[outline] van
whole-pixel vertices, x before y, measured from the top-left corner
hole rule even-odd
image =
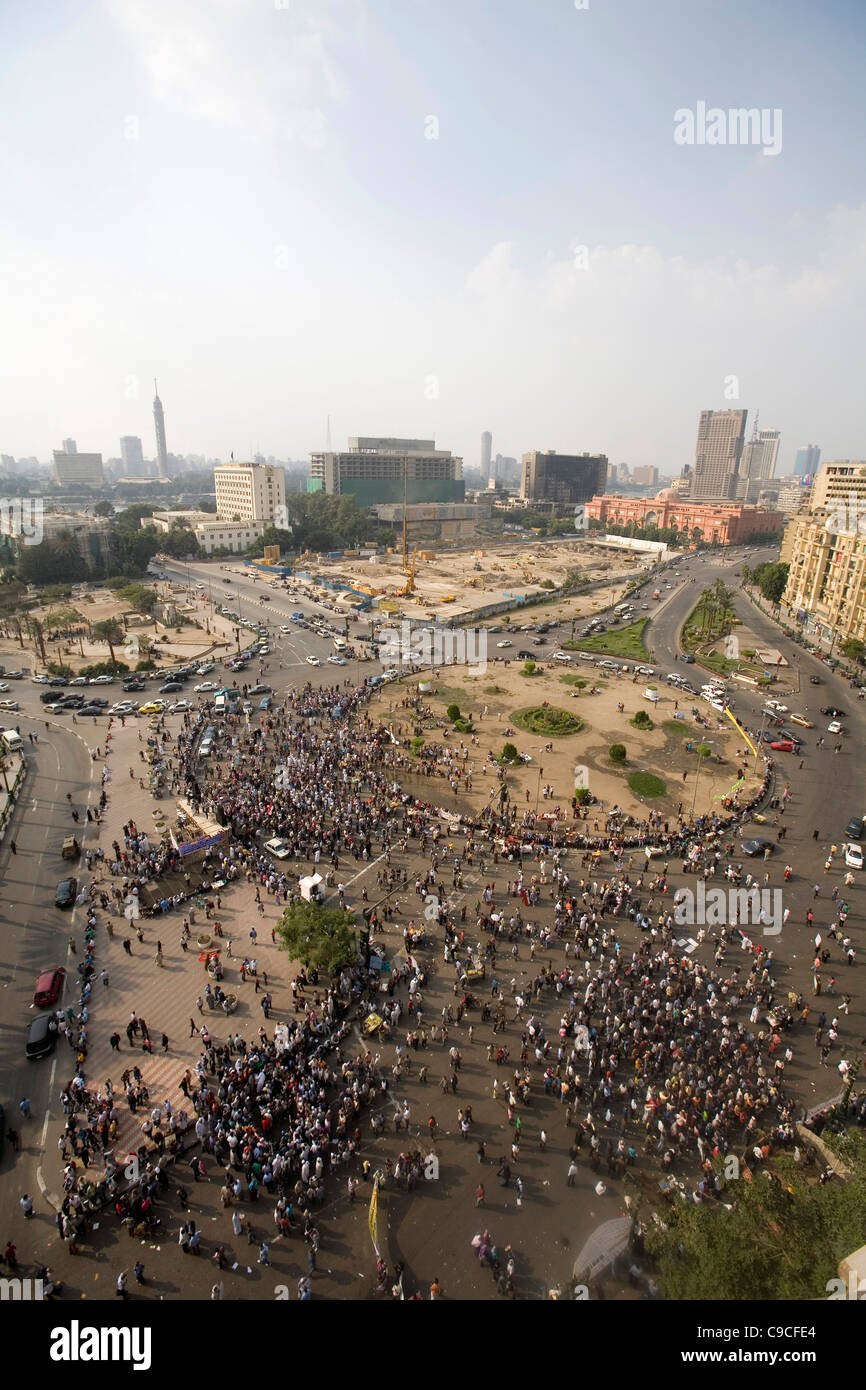
[[[339,652],[344,651],[347,645],[346,640],[335,636],[333,643],[335,649]]]
[[[2,731],[2,742],[6,751],[11,752],[19,751],[22,747],[22,739],[15,729],[12,729]]]
[[[215,712],[218,714],[224,714],[226,710],[227,699],[223,693],[216,696],[215,703]]]

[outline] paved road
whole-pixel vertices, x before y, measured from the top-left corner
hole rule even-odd
[[[85,811],[89,800],[93,764],[83,735],[54,723],[46,732],[43,719],[30,718],[23,710],[17,718],[24,739],[27,776],[0,852],[2,891],[0,895],[0,1098],[7,1112],[7,1124],[19,1129],[25,1147],[15,1163],[15,1183],[0,1182],[0,1226],[15,1211],[21,1190],[36,1194],[41,1132],[50,1094],[51,1062],[27,1063],[24,1050],[26,1028],[36,1010],[32,1006],[34,983],[42,969],[68,964],[68,940],[81,910],[62,912],[53,906],[57,881],[75,868],[60,857],[61,840],[73,830],[86,841]],[[17,1104],[24,1094],[30,1098],[33,1119],[23,1122]],[[83,822],[76,829],[66,799],[68,790]],[[12,1168],[12,1148],[6,1144],[0,1174]],[[22,703],[38,705],[38,700],[21,689]],[[27,733],[34,728],[40,731],[37,745],[31,744]],[[10,841],[16,841],[17,854],[11,854]]]

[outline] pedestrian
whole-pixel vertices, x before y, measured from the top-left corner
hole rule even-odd
[[[127,1275],[124,1270],[117,1276],[116,1285],[116,1295],[126,1300],[130,1297],[127,1289]]]
[[[169,1046],[169,1040],[167,1035],[163,1032],[161,1039],[161,1043],[162,1049],[164,1054],[167,1053]]]
[[[26,1219],[33,1219],[34,1213],[33,1204],[29,1194],[25,1193],[19,1201],[19,1203]]]
[[[483,1184],[479,1184],[476,1190],[475,1207],[479,1208],[484,1205],[485,1191]]]
[[[13,855],[17,855],[17,845],[14,839],[10,841],[10,848]]]
[[[573,1159],[568,1168],[567,1185],[574,1186],[576,1178],[578,1174],[578,1168]]]
[[[28,1097],[23,1097],[19,1103],[19,1108],[24,1118],[29,1119],[31,1116],[31,1104]]]
[[[135,1263],[133,1271],[136,1281],[139,1285],[143,1285],[145,1283],[144,1270],[144,1265],[140,1260]]]

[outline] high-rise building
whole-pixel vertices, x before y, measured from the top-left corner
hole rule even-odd
[[[739,469],[740,478],[753,479],[769,479],[774,477],[781,433],[777,430],[760,429],[758,425],[758,417],[756,416],[752,437],[744,447]]]
[[[520,471],[517,459],[510,456],[505,456],[497,453],[490,466],[490,473],[488,481],[510,482],[517,481]]]
[[[161,481],[168,481],[168,463],[163,406],[158,394],[156,378],[154,379],[155,395],[153,403],[153,410],[156,440],[158,476]]]
[[[657,467],[646,465],[637,466],[633,469],[631,481],[636,485],[645,486],[649,485],[654,486],[658,484],[659,475]]]
[[[124,474],[128,476],[142,476],[144,464],[142,442],[139,437],[125,436],[120,439],[121,455]]]
[[[629,465],[625,461],[616,465],[616,481],[620,483],[628,483],[631,476]]]
[[[220,519],[262,523],[262,527],[272,526],[286,528],[286,512],[285,472],[282,468],[269,465],[242,464],[233,462],[213,469],[217,514]]]
[[[742,456],[747,410],[730,410],[720,411],[706,410],[701,412],[696,446],[694,475],[692,481],[691,500],[696,501],[707,499],[729,500],[735,497],[740,460]]]
[[[482,479],[486,481],[491,477],[492,433],[488,431],[484,431],[481,436],[481,453],[480,468]]]
[[[101,453],[87,454],[71,453],[64,449],[53,451],[55,481],[59,487],[81,485],[100,487],[104,482],[104,473]]]
[[[68,455],[73,455],[77,454],[77,445],[75,440],[70,438],[62,440],[62,450]]]
[[[407,503],[444,502],[465,502],[465,485],[462,475],[463,460],[447,450],[437,450],[433,440],[405,439],[381,437],[350,437],[346,452],[321,452],[311,454],[311,474],[308,485],[311,491],[323,490],[330,495],[353,495],[359,507],[403,501],[404,489]]]
[[[796,476],[814,475],[819,470],[821,450],[819,446],[812,444],[800,447],[797,451],[794,472]]]
[[[532,451],[522,455],[520,498],[529,501],[548,501],[567,505],[587,502],[605,491],[609,460],[603,455],[561,455],[553,451]]]

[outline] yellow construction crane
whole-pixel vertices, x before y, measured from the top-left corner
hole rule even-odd
[[[417,559],[417,553],[418,549],[417,544],[412,554],[411,565],[404,566],[404,572],[407,576],[407,583],[402,589],[398,591],[398,596],[406,596],[410,595],[414,592],[415,582],[415,574]]]

